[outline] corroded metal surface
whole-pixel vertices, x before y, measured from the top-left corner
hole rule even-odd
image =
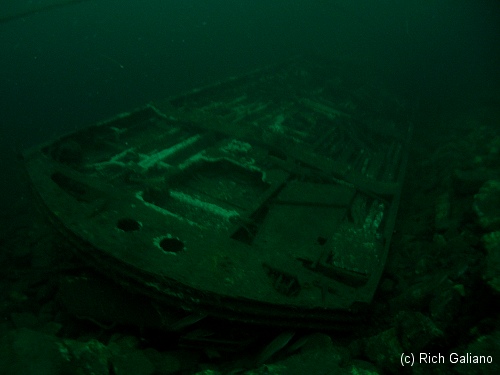
[[[359,310],[371,301],[384,268],[395,220],[404,173],[411,126],[407,118],[409,109],[374,83],[346,82],[340,70],[327,64],[314,64],[297,59],[290,62],[257,71],[149,105],[61,138],[25,154],[26,166],[33,186],[49,218],[78,252],[98,269],[120,282],[179,309],[233,320],[288,326],[339,326],[351,321]]]

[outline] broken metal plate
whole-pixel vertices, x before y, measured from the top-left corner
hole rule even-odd
[[[372,299],[384,268],[392,234],[405,170],[411,126],[408,107],[373,82],[345,79],[346,70],[332,64],[295,59],[286,63],[269,67],[154,103],[68,135],[25,153],[26,167],[33,187],[48,218],[77,252],[95,267],[120,283],[176,308],[238,321],[287,326],[330,327],[348,326]]]

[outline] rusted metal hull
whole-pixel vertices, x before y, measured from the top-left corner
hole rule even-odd
[[[26,167],[33,187],[47,216],[77,252],[96,268],[121,283],[178,309],[239,321],[282,326],[327,327],[349,326],[371,301],[384,268],[396,216],[406,163],[411,126],[407,119],[407,108],[387,94],[384,101],[371,95],[377,91],[373,85],[344,84],[335,67],[298,60],[271,67],[155,103],[79,131],[25,153]]]

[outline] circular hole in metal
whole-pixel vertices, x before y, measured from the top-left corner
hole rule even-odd
[[[318,244],[320,245],[324,245],[327,241],[327,239],[321,236],[320,235],[317,239]]]
[[[184,248],[184,243],[178,239],[174,238],[168,238],[168,237],[163,239],[159,242],[159,246],[165,251],[168,252],[172,252],[176,253],[182,251]]]
[[[124,218],[117,221],[117,228],[121,230],[126,232],[130,232],[139,230],[141,226],[139,222],[133,219],[128,218]]]

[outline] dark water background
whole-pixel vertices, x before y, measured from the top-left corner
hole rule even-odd
[[[369,69],[383,74],[400,92],[436,108],[444,105],[458,108],[494,98],[500,89],[500,0],[338,0],[90,0],[82,3],[0,24],[0,172],[0,208],[4,210],[22,198],[24,193],[19,187],[20,164],[15,157],[17,150],[49,140],[59,135],[157,99],[296,55],[317,53],[361,61]],[[4,10],[0,4],[0,16],[13,0],[6,0]]]

